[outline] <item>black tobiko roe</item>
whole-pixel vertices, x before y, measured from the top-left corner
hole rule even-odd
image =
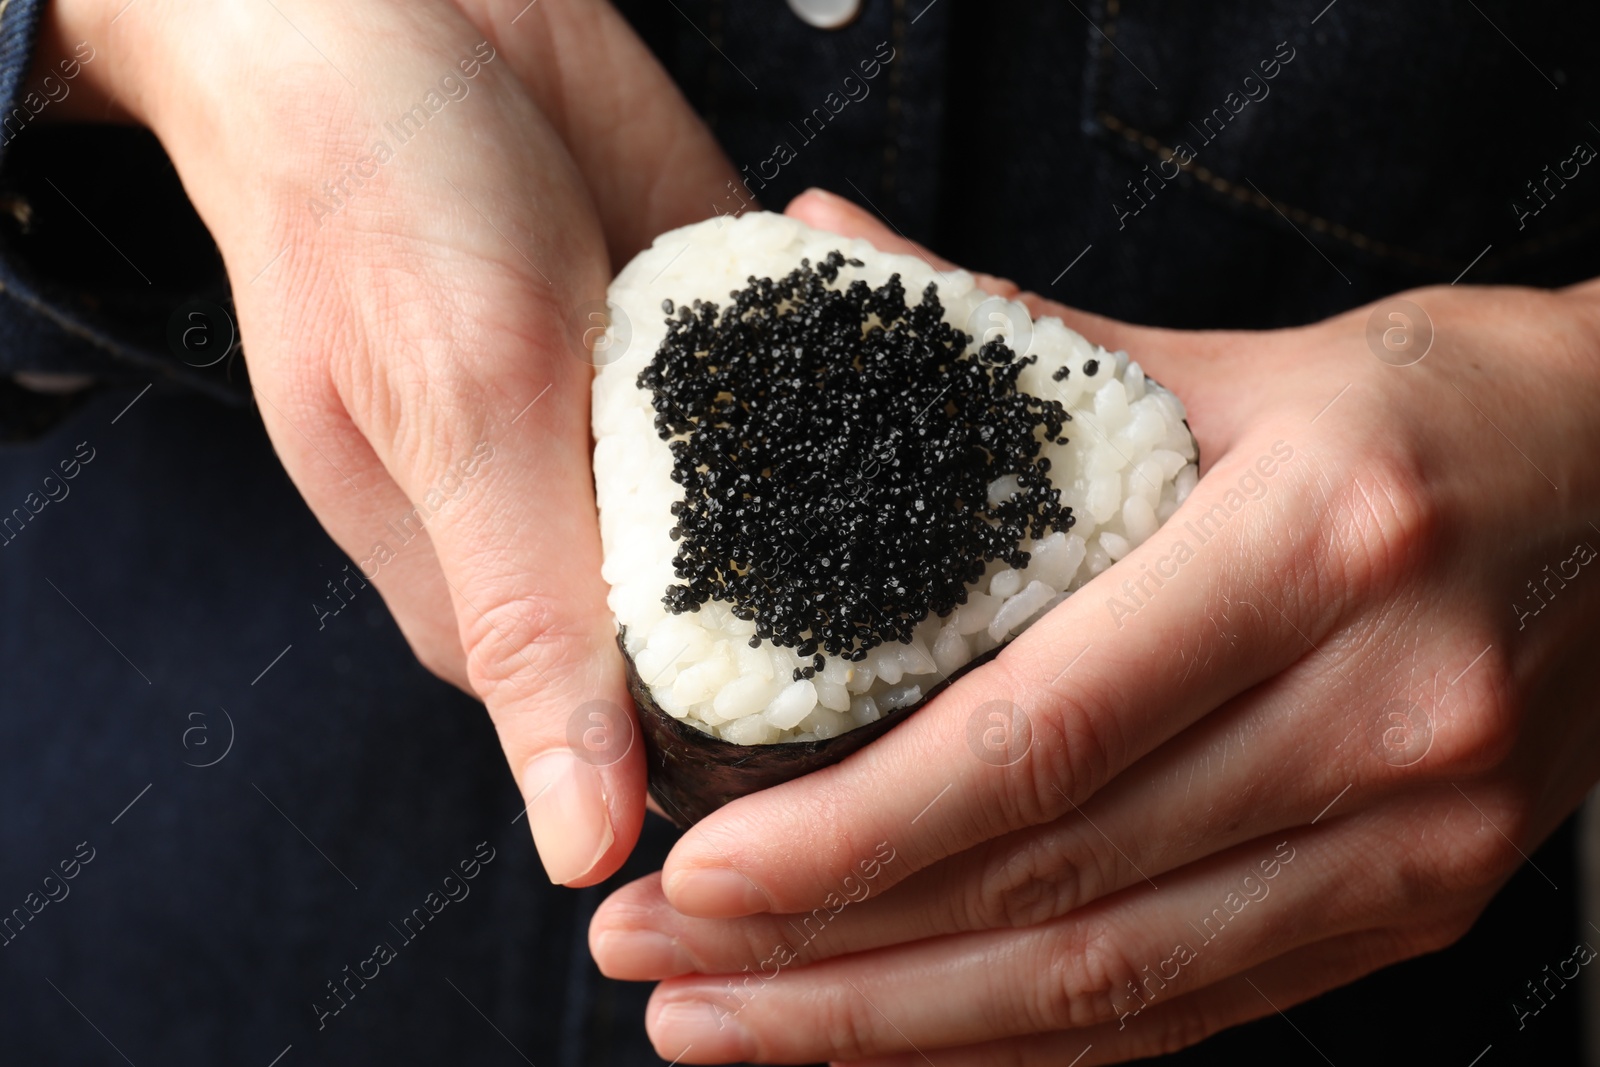
[[[676,308],[666,301],[668,335],[637,383],[653,397],[656,429],[673,451],[673,480],[685,488],[685,500],[674,506],[677,583],[664,591],[667,610],[682,614],[715,600],[757,626],[757,636],[813,659],[796,677],[820,670],[823,653],[859,661],[880,644],[908,641],[922,619],[954,610],[993,560],[1024,568],[1023,538],[1071,528],[1073,518],[1050,483],[1042,442],[1057,441],[1069,417],[1062,405],[1017,390],[1017,376],[1035,357],[1019,358],[999,339],[970,350],[972,337],[945,322],[935,286],[929,284],[917,305],[909,304],[898,274],[876,290],[860,280],[832,289],[843,266],[862,264],[835,251],[814,268],[808,261],[781,279],[751,277],[725,308],[702,300]],[[1007,474],[1016,478],[1017,493],[991,504],[989,485]]]

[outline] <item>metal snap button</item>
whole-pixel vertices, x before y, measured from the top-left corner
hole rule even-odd
[[[861,6],[861,0],[787,0],[789,6],[796,16],[809,25],[821,29],[838,29],[848,24],[858,16]]]

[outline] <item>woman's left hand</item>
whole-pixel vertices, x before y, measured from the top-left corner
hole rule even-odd
[[[589,940],[604,973],[658,980],[647,1023],[659,1053],[683,1063],[855,1061],[959,1064],[1099,1064],[1166,1052],[1453,941],[1600,775],[1600,717],[1594,713],[1591,640],[1600,606],[1600,476],[1600,285],[1553,292],[1505,288],[1427,288],[1291,331],[1194,333],[1133,327],[1023,296],[1034,314],[1053,314],[1107,348],[1123,348],[1185,401],[1207,466],[1199,485],[1165,527],[905,723],[839,765],[732,803],[689,831],[659,874],[620,889],[596,914]],[[895,252],[908,246],[843,200],[811,194],[791,204],[790,213]],[[1410,366],[1426,324],[1398,300],[1425,308],[1431,350]]]

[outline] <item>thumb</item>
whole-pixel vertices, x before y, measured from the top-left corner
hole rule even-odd
[[[547,381],[525,374],[524,405],[501,411],[482,485],[474,489],[476,504],[433,535],[458,620],[468,683],[486,704],[526,804],[526,816],[547,874],[554,883],[585,886],[602,880],[623,862],[639,832],[644,802],[644,759],[626,689],[604,586],[587,451],[589,368],[580,363],[574,371],[554,365]]]
[[[445,353],[426,353],[386,381],[386,391],[399,396],[398,419],[379,419],[366,431],[410,500],[424,503],[449,482],[463,455],[487,453],[470,491],[428,524],[457,623],[468,685],[485,702],[526,805],[526,817],[547,874],[554,883],[581,886],[601,881],[621,865],[636,840],[643,819],[645,770],[605,587],[591,468],[589,413],[593,369],[584,340],[590,309],[601,308],[608,274],[602,238],[573,172],[554,166],[555,145],[541,158],[547,197],[568,207],[540,215],[520,206],[511,183],[461,174],[453,180],[457,217],[443,229],[467,254],[459,290],[444,310]],[[408,422],[429,428],[419,441]]]
[[[591,471],[589,415],[593,368],[583,338],[588,308],[601,308],[608,272],[598,226],[584,210],[575,178],[553,172],[552,153],[543,159],[548,196],[569,199],[563,230],[519,207],[511,186],[460,174],[443,191],[459,200],[439,232],[425,235],[434,269],[458,286],[444,299],[418,293],[405,297],[413,305],[432,299],[436,344],[389,336],[386,356],[363,393],[392,399],[350,405],[356,421],[408,499],[422,508],[456,621],[468,687],[485,703],[521,790],[526,816],[546,872],[554,883],[585,886],[602,880],[620,866],[636,840],[643,818],[645,771],[607,597]],[[455,253],[439,263],[442,241],[456,241]],[[457,487],[470,472],[470,488]]]

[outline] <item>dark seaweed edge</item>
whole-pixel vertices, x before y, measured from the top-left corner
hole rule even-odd
[[[985,652],[930,688],[918,702],[893,711],[878,720],[824,740],[739,746],[708,734],[671,716],[656,704],[625,646],[625,628],[619,628],[617,641],[626,665],[628,687],[637,711],[647,760],[649,792],[674,824],[684,830],[731,801],[839,762],[901,723],[968,672],[990,661],[1005,645]]]

